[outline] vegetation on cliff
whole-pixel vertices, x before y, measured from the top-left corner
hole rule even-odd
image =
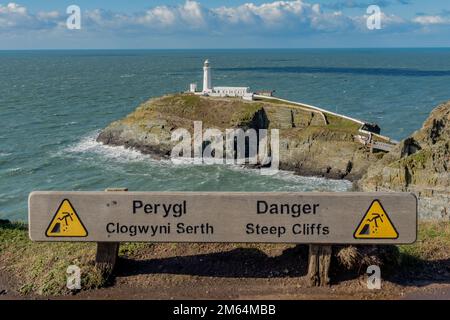
[[[450,101],[435,108],[419,130],[404,140],[380,160],[372,165],[359,184],[363,190],[371,191],[384,190],[391,190],[413,192],[419,197],[421,215],[433,218],[450,218]]]
[[[125,118],[111,124],[100,133],[98,140],[106,144],[121,145],[160,157],[168,157],[175,142],[171,142],[171,132],[177,128],[185,128],[193,132],[193,121],[202,121],[204,128],[217,128],[222,130],[227,128],[280,129],[280,169],[292,170],[304,175],[311,175],[356,180],[364,174],[371,162],[379,157],[371,153],[365,147],[355,140],[354,136],[358,133],[359,125],[355,122],[329,114],[277,100],[267,100],[247,101],[237,98],[216,98],[184,94],[177,94],[154,99],[145,102]]]

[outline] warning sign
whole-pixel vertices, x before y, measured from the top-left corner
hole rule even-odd
[[[62,201],[46,231],[46,237],[86,237],[88,233],[82,222],[78,216],[74,208],[68,199]]]
[[[374,200],[367,211],[362,220],[358,226],[354,234],[354,239],[397,239],[399,235],[395,227],[391,221],[386,211],[379,200]]]
[[[57,242],[112,242],[235,243],[277,243],[328,244],[410,244],[415,242],[417,237],[417,199],[412,193],[382,192],[372,193],[356,192],[162,192],[35,191],[30,194],[28,215],[30,239],[34,241]]]

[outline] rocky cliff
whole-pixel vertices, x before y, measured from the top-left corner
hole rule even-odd
[[[171,141],[171,132],[178,128],[185,128],[193,132],[193,121],[203,121],[203,128],[216,128],[222,130],[229,128],[280,129],[280,169],[293,170],[300,174],[354,180],[361,178],[371,163],[380,158],[383,154],[372,154],[363,146],[354,140],[359,128],[357,123],[328,114],[324,114],[279,101],[260,100],[250,102],[235,98],[215,98],[182,94],[161,97],[145,102],[125,118],[112,123],[99,134],[98,141],[112,145],[122,145],[158,157],[168,158],[175,143]]]
[[[450,102],[437,107],[425,122],[422,128],[396,146],[390,153],[372,153],[364,146],[355,140],[360,125],[349,120],[277,100],[244,101],[237,98],[215,98],[183,94],[177,94],[149,100],[141,105],[133,112],[123,119],[112,123],[100,133],[97,140],[110,145],[119,145],[139,150],[154,157],[167,158],[176,142],[171,141],[172,131],[178,128],[184,128],[193,133],[193,121],[202,121],[203,129],[216,128],[223,131],[230,128],[255,129],[280,129],[280,169],[295,171],[299,174],[351,180],[356,182],[356,186],[362,191],[386,191],[390,190],[412,192],[419,196],[419,211],[422,218],[439,219],[450,219]]]
[[[450,101],[436,108],[424,123],[421,129],[403,141],[376,163],[371,166],[366,174],[358,184],[362,190],[373,191],[393,190],[414,192],[419,198],[419,210],[421,217],[433,219],[450,219]]]

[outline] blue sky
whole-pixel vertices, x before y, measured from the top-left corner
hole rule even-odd
[[[171,0],[167,1],[149,0],[116,1],[96,0],[19,0],[5,2],[0,0],[0,49],[12,49],[131,48],[284,48],[325,47],[450,47],[450,0],[294,0],[290,1],[260,0]],[[81,8],[81,30],[68,30],[66,26],[66,7],[74,3]],[[380,30],[369,30],[366,25],[368,5],[377,5],[382,9]]]

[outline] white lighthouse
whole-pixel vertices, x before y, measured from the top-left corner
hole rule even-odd
[[[250,87],[230,87],[226,86],[214,87],[212,85],[211,69],[210,64],[208,59],[204,60],[203,73],[203,91],[197,91],[197,83],[191,83],[187,92],[197,95],[209,96],[214,97],[240,97],[246,100],[253,100],[254,93],[250,91]]]
[[[210,65],[209,64],[209,59],[205,60],[203,68],[204,73],[203,76],[203,93],[208,93],[212,92],[211,73]]]

